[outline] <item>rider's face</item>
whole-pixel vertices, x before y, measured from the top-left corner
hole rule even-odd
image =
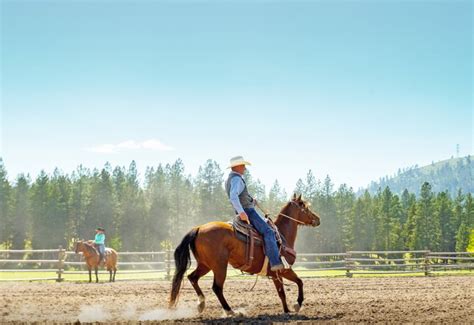
[[[238,165],[240,166],[236,166],[235,165],[234,170],[237,172],[242,175],[243,175],[246,169],[246,166],[244,165]]]

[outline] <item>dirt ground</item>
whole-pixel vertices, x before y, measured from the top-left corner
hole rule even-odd
[[[271,280],[260,278],[254,289],[250,291],[253,284],[252,280],[228,280],[225,284],[224,293],[231,307],[243,315],[230,318],[224,317],[222,308],[211,289],[212,284],[211,280],[201,280],[201,286],[206,296],[206,308],[201,315],[197,315],[196,306],[197,298],[190,284],[186,281],[182,289],[178,309],[172,312],[166,309],[170,286],[169,282],[158,281],[124,282],[91,284],[83,283],[0,283],[0,323],[34,322],[39,323],[76,323],[99,322],[132,324],[141,322],[147,324],[162,322],[217,324],[241,323],[264,324],[286,322],[302,324],[324,322],[423,322],[474,323],[474,276],[446,276],[440,277],[336,278],[304,279],[305,291],[305,299],[303,309],[298,313],[283,314],[280,300]],[[297,287],[291,284],[286,286],[287,300],[291,309],[296,300]]]

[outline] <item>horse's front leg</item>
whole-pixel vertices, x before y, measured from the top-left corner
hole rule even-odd
[[[92,268],[90,267],[88,268],[89,274],[89,283],[93,282],[92,281],[91,272],[92,272]]]
[[[214,279],[212,289],[216,295],[223,308],[228,316],[232,316],[235,315],[231,308],[227,302],[223,294],[223,288],[226,277],[227,271],[227,259],[223,259],[223,260],[212,268],[214,275]]]
[[[283,279],[280,277],[275,276],[275,277],[272,278],[275,286],[277,290],[279,296],[282,302],[284,312],[287,313],[289,313],[289,311],[286,300],[286,295],[284,289],[283,283]]]
[[[303,301],[304,301],[303,286],[303,282],[296,274],[293,270],[294,269],[289,269],[282,273],[283,277],[297,284],[298,288],[298,295],[297,304],[294,305],[295,311],[296,312],[297,312],[301,309]]]
[[[96,266],[95,269],[96,283],[100,282],[99,281],[98,276],[98,266]]]

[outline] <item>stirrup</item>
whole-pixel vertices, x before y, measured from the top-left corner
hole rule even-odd
[[[283,264],[285,269],[290,269],[291,267],[291,265],[289,264],[284,256],[281,256],[282,265]]]

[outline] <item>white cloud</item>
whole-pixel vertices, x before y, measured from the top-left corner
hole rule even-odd
[[[150,139],[142,142],[142,147],[145,149],[154,150],[165,151],[174,150],[173,148],[166,145],[165,145],[158,140],[154,139]]]
[[[160,141],[156,139],[149,139],[139,142],[133,140],[129,140],[116,144],[104,144],[92,147],[85,149],[92,152],[110,154],[122,152],[135,150],[156,151],[170,151],[175,149],[164,144]]]

